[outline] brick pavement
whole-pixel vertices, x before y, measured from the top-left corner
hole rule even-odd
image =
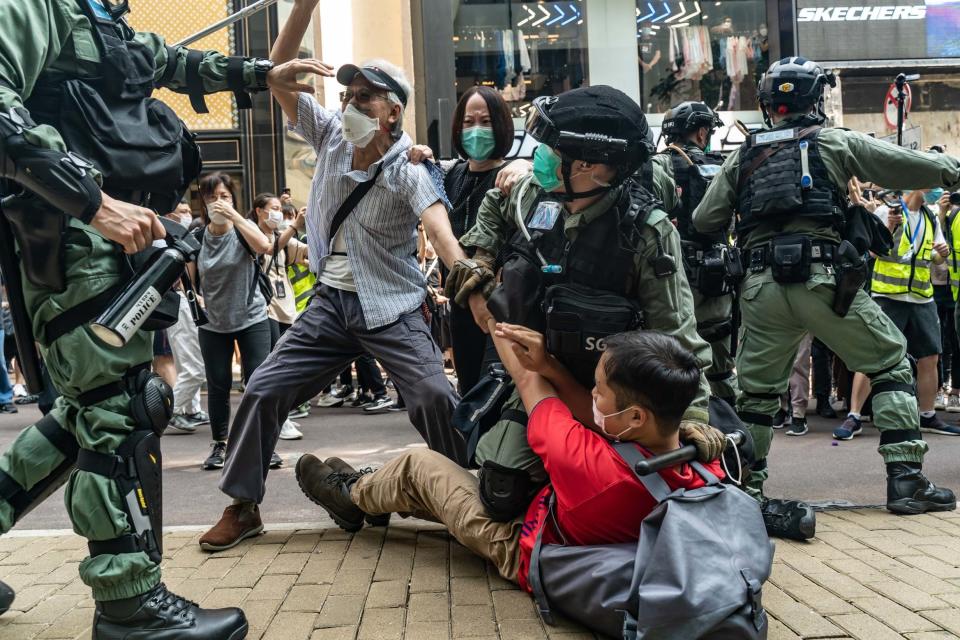
[[[230,551],[213,555],[202,552],[196,543],[201,531],[173,532],[165,535],[165,580],[172,590],[208,606],[242,605],[250,621],[252,640],[427,640],[465,637],[510,640],[536,639],[581,640],[594,636],[569,623],[547,628],[538,620],[531,599],[433,526],[407,520],[385,530],[368,528],[353,536],[336,529],[269,532]],[[867,640],[960,638],[960,512],[899,518],[878,510],[820,512],[817,538],[808,544],[778,541],[774,573],[764,591],[764,602],[771,616],[771,639],[852,638]],[[89,638],[93,602],[77,575],[77,564],[85,555],[85,541],[73,535],[0,537],[0,577],[19,591],[13,610],[0,618],[0,640]]]

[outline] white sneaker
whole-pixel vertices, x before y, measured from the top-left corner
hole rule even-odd
[[[951,394],[947,396],[946,411],[952,413],[956,413],[960,412],[960,396]]]
[[[278,438],[285,440],[294,440],[301,439],[304,435],[299,431],[294,423],[288,419],[283,424]]]
[[[945,395],[942,390],[937,393],[935,404],[935,410],[941,411],[946,409],[946,399]]]
[[[334,408],[343,406],[345,399],[337,397],[331,393],[323,393],[318,399],[315,406],[319,408]]]
[[[13,385],[13,394],[15,397],[19,397],[28,396],[27,391],[24,385],[20,383]]]

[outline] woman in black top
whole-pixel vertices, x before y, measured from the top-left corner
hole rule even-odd
[[[459,239],[475,224],[480,205],[489,190],[495,188],[498,175],[507,162],[505,158],[514,144],[514,127],[509,108],[499,93],[490,87],[474,86],[467,90],[458,103],[453,116],[452,145],[461,159],[452,163],[443,163],[446,170],[445,188],[451,203],[450,219],[453,230]],[[451,303],[451,340],[460,393],[467,393],[481,378],[484,361],[496,359],[496,353],[487,337],[476,324],[470,310]]]

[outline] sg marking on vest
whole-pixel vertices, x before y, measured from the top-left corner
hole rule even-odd
[[[549,201],[539,203],[534,215],[528,225],[529,228],[540,230],[553,230],[561,211],[561,204],[557,202]]]
[[[606,348],[605,338],[587,337],[585,340],[585,350],[591,352],[604,352]]]

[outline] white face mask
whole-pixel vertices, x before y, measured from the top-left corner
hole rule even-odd
[[[223,225],[228,222],[228,218],[224,215],[217,212],[211,211],[209,214],[211,222],[218,225]]]
[[[180,216],[180,223],[184,226],[189,228],[191,224],[193,219],[192,215],[188,214],[184,214]]]
[[[763,37],[765,37],[768,35],[768,31],[766,26],[761,26],[759,29],[759,35]]]
[[[349,104],[342,115],[343,128],[342,130],[344,139],[358,147],[363,148],[369,144],[380,129],[380,122],[378,118],[373,118],[369,117],[364,114],[352,104]]]
[[[634,408],[630,407],[621,411],[605,415],[601,413],[596,403],[596,399],[594,396],[592,406],[594,422],[600,430],[614,441],[618,441],[621,436],[632,428],[629,426],[615,435],[610,433],[605,429],[605,422],[607,418],[614,417]]]
[[[267,226],[273,229],[277,229],[283,220],[282,212],[272,210],[268,212],[268,217],[266,221]]]

